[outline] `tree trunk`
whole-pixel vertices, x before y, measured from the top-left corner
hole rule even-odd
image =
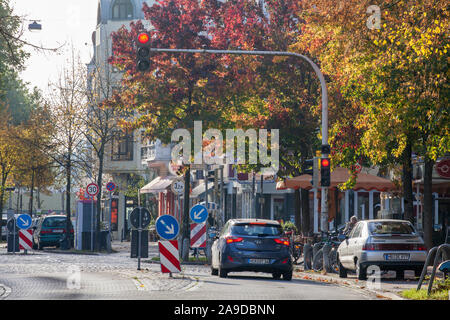
[[[101,208],[102,190],[102,186],[103,180],[102,182],[103,168],[103,157],[99,157],[99,168],[97,182],[99,190],[98,195],[97,193],[96,213],[97,213],[96,218],[96,228],[97,238],[96,236],[97,242],[97,250],[100,250],[101,246],[99,245],[101,245],[100,240],[101,242],[100,231],[100,212]]]
[[[403,155],[403,173],[402,177],[403,187],[404,209],[404,220],[408,220],[412,223],[414,223],[413,202],[413,192],[412,179],[413,181],[412,170],[411,155],[412,151],[410,143],[407,143]]]
[[[72,166],[70,158],[70,154],[69,152],[69,157],[66,168],[66,220],[66,236],[70,239],[70,232],[71,206],[71,202],[70,204],[71,198],[71,175]],[[69,250],[70,249],[72,244],[71,241],[67,241]]]
[[[32,172],[32,174],[31,185],[29,206],[30,216],[33,217],[33,204],[34,190],[35,170],[33,167]]]
[[[434,161],[425,156],[424,181],[424,212],[423,216],[424,222],[424,239],[426,247],[430,250],[433,246],[432,236],[433,230],[433,211],[432,182],[432,176]]]
[[[301,232],[302,223],[301,206],[300,190],[299,189],[295,189],[294,194],[294,206],[295,206],[294,210],[296,227],[299,233],[300,232]]]
[[[309,191],[305,189],[301,189],[301,203],[302,221],[302,225],[301,230],[304,236],[308,236],[311,234],[310,225],[310,216],[309,195]]]

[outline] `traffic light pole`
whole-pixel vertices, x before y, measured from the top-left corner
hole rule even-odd
[[[278,51],[256,51],[234,50],[222,50],[200,49],[180,49],[158,48],[150,48],[150,53],[157,53],[161,52],[170,53],[186,53],[217,54],[240,55],[282,56],[287,56],[299,58],[309,63],[315,72],[319,79],[321,84],[322,114],[322,146],[328,145],[328,94],[325,80],[323,75],[318,66],[308,57],[294,52]],[[328,187],[321,187],[321,227],[322,231],[328,231]],[[329,154],[322,153],[321,158],[327,158]]]

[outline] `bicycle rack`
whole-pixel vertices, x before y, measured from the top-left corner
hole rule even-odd
[[[450,260],[450,244],[442,244],[432,248],[429,252],[421,274],[419,282],[416,291],[420,290],[421,287],[426,274],[427,274],[427,268],[430,264],[433,259],[433,268],[432,272],[428,286],[428,294],[430,296],[436,272],[436,270],[440,261]]]

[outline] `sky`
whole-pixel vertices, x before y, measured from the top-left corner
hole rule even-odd
[[[37,51],[30,48],[25,49],[31,54],[30,58],[26,61],[26,70],[21,73],[21,78],[26,82],[30,83],[30,88],[36,86],[46,94],[49,81],[55,81],[65,62],[72,55],[70,54],[72,43],[76,52],[78,52],[83,63],[88,63],[91,59],[93,53],[91,36],[96,26],[98,0],[11,0],[11,5],[14,9],[14,13],[30,21],[25,21],[25,25],[23,39],[24,39],[36,45],[41,45],[48,48],[57,48],[64,45],[58,53]],[[35,20],[40,20],[39,23],[42,24],[42,31],[28,31],[28,25]]]

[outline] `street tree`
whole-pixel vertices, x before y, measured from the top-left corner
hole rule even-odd
[[[384,164],[393,167],[399,165],[403,167],[403,191],[407,204],[405,215],[409,220],[412,216],[411,152],[415,152],[425,160],[424,209],[424,235],[427,247],[431,247],[432,219],[431,173],[434,161],[449,150],[448,88],[447,74],[448,26],[448,7],[444,1],[424,1],[417,3],[406,1],[388,1],[379,6],[381,17],[375,25],[367,13],[370,3],[363,1],[347,1],[343,3],[321,0],[315,3],[307,19],[307,28],[299,40],[299,45],[308,39],[317,46],[311,47],[324,63],[324,67],[332,76],[331,97],[346,102],[339,105],[346,107],[345,113],[352,115],[353,120],[337,124],[335,134],[341,128],[348,128],[353,130],[342,130],[339,139],[345,143],[336,155],[349,165],[363,155],[373,164]],[[332,101],[331,110],[340,106]]]

